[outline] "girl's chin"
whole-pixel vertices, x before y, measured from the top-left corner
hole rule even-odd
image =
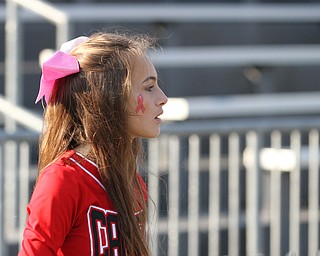
[[[146,134],[142,137],[146,138],[150,138],[149,139],[158,137],[160,134],[160,130],[152,133]]]

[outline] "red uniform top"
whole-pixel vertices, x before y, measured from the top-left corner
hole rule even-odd
[[[78,153],[72,150],[62,155],[59,159],[46,167],[42,172],[38,181],[27,209],[29,215],[23,235],[22,247],[19,256],[27,256],[35,255],[39,256],[62,255],[70,256],[79,255],[94,256],[98,255],[119,256],[123,255],[123,248],[117,226],[117,213],[107,194],[96,165],[92,162],[84,158]],[[142,177],[139,176],[142,183]]]

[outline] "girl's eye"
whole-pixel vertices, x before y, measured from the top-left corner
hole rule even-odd
[[[155,87],[152,85],[146,88],[147,91],[153,91],[151,90]]]

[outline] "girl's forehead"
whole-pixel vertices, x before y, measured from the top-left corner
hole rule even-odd
[[[133,59],[133,69],[145,69],[151,67],[153,67],[153,64],[149,57],[146,55],[141,55],[137,56],[134,56]]]
[[[133,63],[132,78],[133,82],[139,80],[143,81],[148,77],[157,77],[157,73],[153,64],[149,57],[145,55],[146,56],[138,56],[133,59]]]

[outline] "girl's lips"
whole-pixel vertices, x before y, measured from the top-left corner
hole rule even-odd
[[[162,120],[161,120],[160,116],[164,113],[163,112],[162,110],[155,118],[155,121],[159,124],[160,124]]]
[[[158,117],[160,116],[164,113],[163,112],[162,110],[155,118],[157,119],[161,119]]]
[[[159,118],[155,118],[155,122],[158,124],[160,124],[162,120]]]

